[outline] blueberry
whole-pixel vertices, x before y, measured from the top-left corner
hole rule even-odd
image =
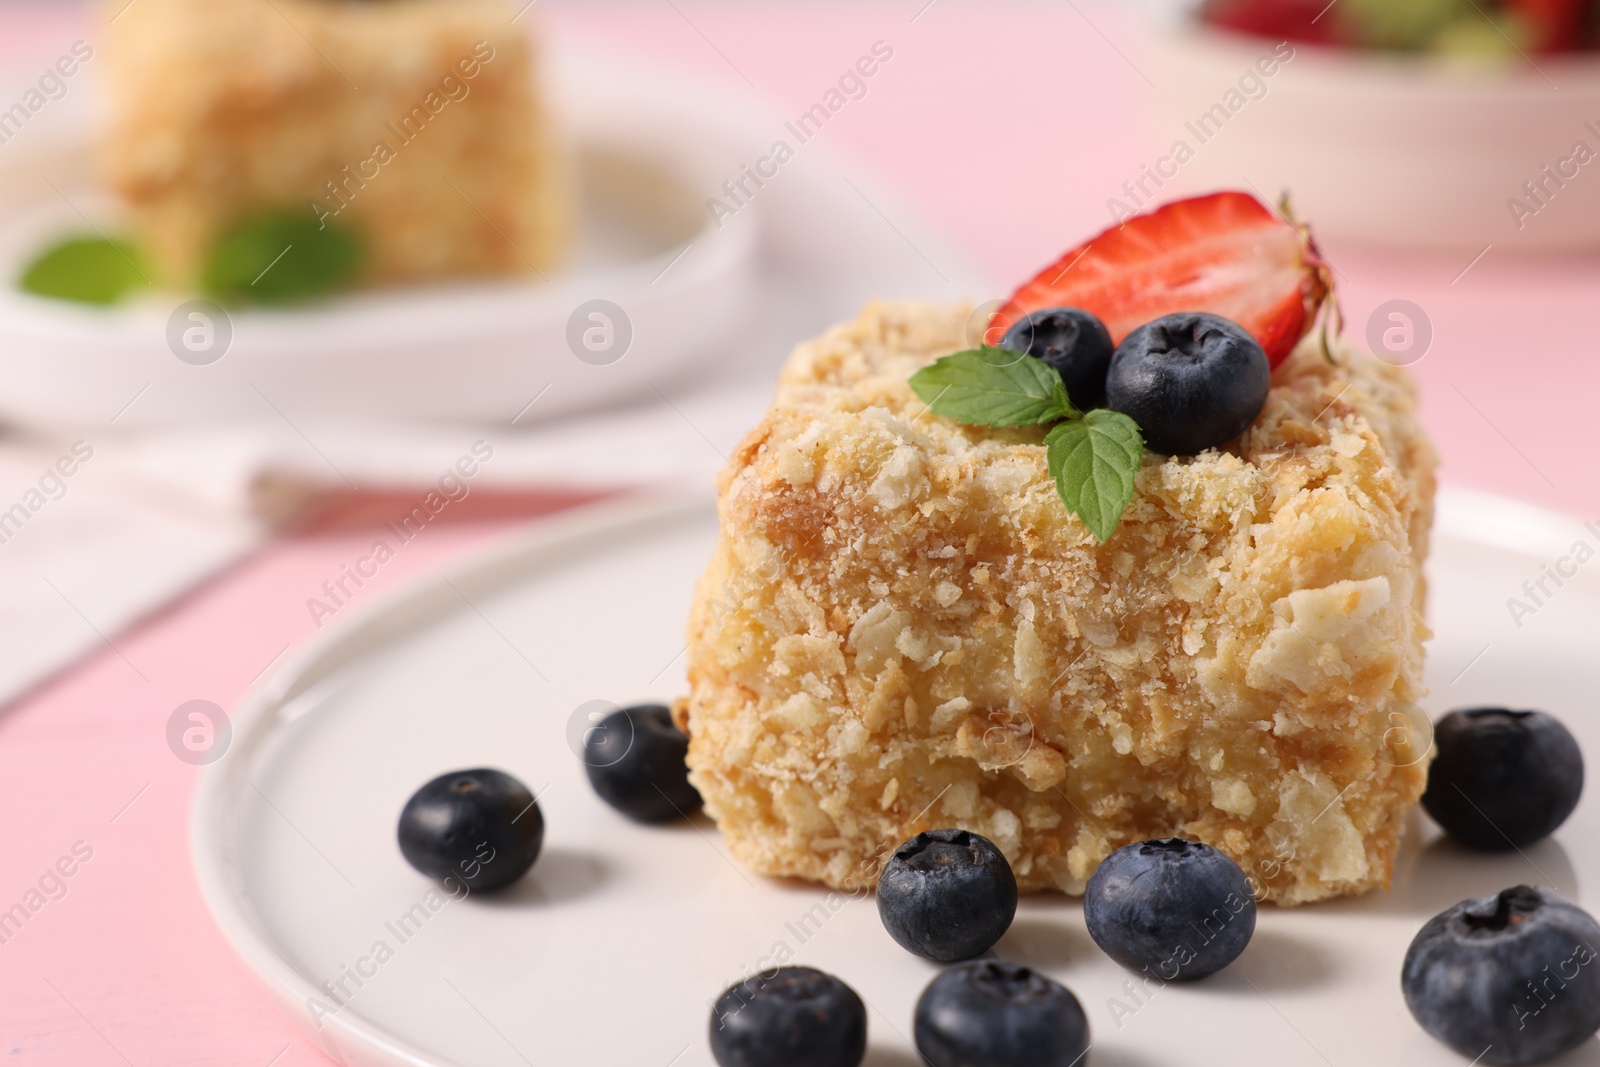
[[[1159,839],[1120,847],[1100,864],[1089,879],[1084,896],[1084,915],[1090,937],[1115,961],[1130,969],[1143,971],[1162,981],[1194,980],[1213,974],[1235,960],[1249,943],[1256,923],[1256,902],[1246,876],[1234,861],[1210,845],[1179,839]]]
[[[1476,850],[1495,851],[1524,847],[1549,835],[1573,812],[1581,794],[1584,776],[1583,759],[1574,736],[1556,719],[1548,713],[1490,708],[1454,709],[1437,722],[1433,736],[1437,751],[1421,803],[1431,817],[1458,842]]]
[[[1077,998],[1065,987],[1028,967],[996,959],[984,959],[948,968],[932,981],[919,998],[913,1019],[916,1049],[931,1067],[1070,1067],[1081,1064],[1089,1045],[1088,1021]]]
[[[414,793],[401,812],[398,829],[399,846],[407,861],[420,872],[443,882],[455,878],[476,891],[494,891],[515,882],[534,864],[544,839],[544,819],[532,793],[517,779],[499,770],[480,768],[447,773],[428,782]]]
[[[1064,381],[1069,399],[1076,408],[1084,411],[1105,406],[1106,377],[1113,351],[1111,336],[1102,322],[1089,312],[1074,307],[1060,307],[1035,311],[1018,320],[1006,332],[999,346],[1036,357],[1057,371]]]
[[[583,757],[589,781],[598,795],[615,809],[641,822],[661,822],[681,817],[700,809],[703,800],[688,779],[686,761],[688,738],[674,725],[668,708],[661,705],[640,705],[611,712],[583,736]]]
[[[984,953],[1006,932],[1014,917],[1019,897],[1016,882],[1006,858],[990,840],[965,830],[945,829],[921,833],[899,846],[881,872],[877,888],[877,903],[881,920],[893,939],[907,950],[930,959],[946,962],[969,959]]]
[[[1487,897],[1462,901],[1431,919],[1411,943],[1402,966],[1402,988],[1407,1005],[1423,1029],[1464,1056],[1492,1064],[1530,1064],[1579,1046],[1600,1030],[1600,925],[1586,912],[1546,889],[1518,886]]]
[[[1112,357],[1106,385],[1108,407],[1135,419],[1150,450],[1171,455],[1189,455],[1224,444],[1246,430],[1263,409],[1270,385],[1270,367],[1263,349],[1250,333],[1230,320],[1209,313],[1183,312],[1164,316],[1134,330],[1124,338]]]
[[[836,977],[809,967],[782,967],[751,977],[724,990],[713,1008],[710,1027],[710,1048],[719,1067],[857,1067],[865,1053],[867,1022],[864,1004],[855,991]]]

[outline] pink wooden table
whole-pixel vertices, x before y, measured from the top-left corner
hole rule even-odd
[[[6,837],[0,856],[0,911],[22,902],[42,905],[0,947],[0,1055],[9,1063],[265,1067],[323,1063],[233,957],[201,906],[188,861],[187,816],[197,770],[173,757],[163,738],[168,715],[183,701],[206,698],[227,708],[291,646],[314,632],[304,601],[371,541],[370,530],[357,525],[285,540],[186,598],[0,717],[0,805]],[[731,93],[756,94],[783,117],[803,112],[877,39],[892,44],[895,60],[824,133],[864,169],[874,169],[1001,278],[1020,279],[1105,223],[1105,199],[1160,146],[1142,119],[1152,91],[1135,66],[1141,57],[1138,30],[1106,5],[983,4],[950,0],[807,4],[803,16],[693,0],[615,5],[546,0],[538,8],[555,30],[722,81]],[[1600,376],[1594,340],[1600,261],[1594,257],[1525,262],[1488,256],[1459,279],[1462,257],[1400,256],[1333,246],[1350,319],[1359,327],[1372,307],[1397,296],[1425,307],[1436,330],[1432,353],[1418,365],[1428,419],[1446,461],[1443,478],[1600,518],[1591,429]],[[552,498],[508,517],[432,527],[361,591],[365,600],[509,533]],[[87,32],[72,9],[10,6],[0,16],[0,72],[27,76],[23,56],[50,54]]]

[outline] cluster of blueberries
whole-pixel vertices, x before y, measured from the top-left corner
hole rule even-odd
[[[884,928],[903,949],[951,965],[926,987],[915,1008],[914,1040],[929,1067],[1072,1067],[1083,1062],[1090,1044],[1087,1018],[1073,992],[1036,970],[987,955],[1014,919],[1019,895],[1012,869],[993,842],[965,829],[922,832],[893,851],[879,877],[876,900]],[[1411,944],[1402,968],[1402,993],[1416,1020],[1434,1037],[1479,1063],[1528,1065],[1573,1048],[1600,1032],[1600,967],[1587,967],[1600,953],[1600,927],[1589,914],[1545,888],[1518,886],[1484,898],[1463,901],[1428,921]],[[1084,894],[1084,920],[1095,943],[1119,964],[1164,982],[1199,980],[1226,967],[1246,949],[1256,925],[1256,895],[1238,864],[1208,844],[1171,838],[1132,843],[1116,850],[1095,869]],[[1552,833],[1575,809],[1583,786],[1583,761],[1575,738],[1546,712],[1477,708],[1452,711],[1438,721],[1424,808],[1457,842],[1480,851],[1520,850]],[[401,812],[398,841],[407,861],[430,878],[459,878],[475,891],[494,890],[519,879],[537,859],[545,826],[536,800],[521,782],[498,770],[476,769],[442,775],[417,790]],[[713,1006],[710,1047],[720,1067],[856,1067],[866,1054],[866,1009],[859,995],[835,975],[795,965],[756,974],[726,989]],[[688,744],[663,705],[646,705],[614,711],[585,737],[585,767],[596,793],[623,814],[645,823],[679,818],[701,806],[684,764]]]
[[[1192,455],[1234,439],[1252,424],[1264,406],[1270,387],[1271,367],[1263,348],[1249,331],[1228,318],[1205,312],[1182,312],[1165,315],[1132,331],[1114,348],[1108,328],[1093,313],[1071,306],[1033,311],[1010,326],[998,346],[1036,357],[1060,373],[1071,403],[1082,411],[1105,407],[1133,418],[1150,450],[1170,455]]]

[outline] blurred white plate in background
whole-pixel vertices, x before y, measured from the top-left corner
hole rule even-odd
[[[12,209],[0,237],[0,370],[0,412],[30,423],[103,424],[149,386],[117,422],[123,426],[260,417],[265,399],[294,408],[296,419],[507,420],[542,387],[551,385],[541,416],[613,398],[631,379],[575,358],[567,342],[568,320],[581,303],[599,297],[624,308],[633,338],[624,356],[666,378],[693,362],[737,320],[751,287],[760,205],[716,231],[696,192],[711,176],[703,170],[727,152],[727,137],[672,94],[642,92],[592,66],[565,67],[556,76],[563,120],[576,134],[583,199],[575,261],[551,280],[468,281],[362,291],[299,310],[236,309],[210,328],[233,335],[218,361],[194,366],[176,357],[169,341],[169,318],[197,294],[157,293],[125,307],[103,310],[32,297],[13,285],[26,262],[58,235],[86,231],[80,209],[107,233],[118,230],[115,212],[95,184],[89,123],[0,165],[0,196]],[[181,329],[205,324],[180,313]]]
[[[548,77],[561,121],[578,144],[585,198],[577,261],[549,283],[514,280],[368,290],[305,309],[230,311],[231,342],[220,360],[196,366],[177,358],[168,338],[173,311],[195,294],[165,293],[107,311],[34,297],[16,290],[15,280],[31,258],[62,234],[86,232],[85,216],[109,232],[117,228],[111,203],[92,177],[93,123],[86,112],[63,111],[56,129],[38,128],[0,157],[0,198],[11,207],[0,230],[0,419],[39,426],[127,428],[288,418],[294,425],[448,421],[504,424],[526,409],[518,424],[631,399],[650,398],[665,382],[724,364],[768,382],[786,348],[826,323],[852,313],[867,295],[984,296],[963,264],[911,221],[868,181],[843,181],[825,147],[809,146],[732,216],[715,223],[704,202],[782,134],[782,122],[683,78],[560,42]],[[598,298],[620,306],[632,339],[623,356],[578,359],[567,333],[581,305]],[[198,324],[183,314],[178,329]],[[579,313],[580,329],[596,322]]]
[[[528,1063],[620,1067],[707,1067],[709,1002],[783,943],[800,962],[836,972],[870,1003],[868,1067],[916,1067],[909,1043],[914,1002],[938,968],[899,949],[883,932],[871,897],[845,899],[817,886],[758,877],[735,865],[708,821],[652,829],[627,822],[595,797],[567,739],[574,712],[588,701],[666,700],[685,690],[682,626],[717,530],[711,500],[705,497],[617,502],[549,522],[499,552],[415,586],[316,639],[234,711],[231,747],[204,773],[193,811],[192,849],[204,897],[228,939],[313,1042],[349,1067],[525,1067]],[[1539,881],[1593,909],[1600,855],[1586,845],[1600,830],[1600,800],[1590,796],[1555,837],[1518,854],[1466,855],[1415,815],[1391,892],[1295,909],[1263,908],[1252,945],[1232,968],[1202,983],[1164,986],[1147,1000],[1130,1000],[1128,976],[1092,945],[1078,903],[1050,893],[1026,897],[998,953],[1043,969],[1075,990],[1090,1018],[1097,1067],[1321,1063],[1459,1067],[1464,1061],[1416,1027],[1400,998],[1399,970],[1408,943],[1427,918],[1460,899]],[[1590,645],[1600,623],[1600,572],[1582,571],[1518,629],[1507,616],[1504,599],[1585,533],[1580,523],[1502,498],[1443,492],[1430,575],[1429,712],[1480,702],[1542,707],[1562,715],[1589,753],[1600,752],[1600,718],[1591,711],[1600,673]],[[503,894],[442,903],[403,943],[390,925],[424,899],[432,884],[406,865],[394,840],[397,815],[413,789],[441,772],[488,763],[514,773],[538,793],[547,825],[544,853],[528,877]],[[1566,1067],[1600,1064],[1600,1042],[1560,1059]]]

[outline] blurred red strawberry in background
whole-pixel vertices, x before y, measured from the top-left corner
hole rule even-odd
[[[1327,0],[1208,0],[1203,9],[1202,19],[1211,24],[1245,33],[1284,40],[1318,43],[1337,43],[1336,23],[1324,14],[1330,5]]]
[[[1533,38],[1534,47],[1543,52],[1576,51],[1583,43],[1590,11],[1595,5],[1589,0],[1501,0],[1501,6],[1504,10],[1521,18],[1528,28]]]
[[[1556,53],[1600,48],[1600,0],[1333,0],[1205,0],[1200,9],[1200,20],[1214,26],[1265,38],[1389,51],[1422,51],[1465,56],[1512,56],[1529,51]]]

